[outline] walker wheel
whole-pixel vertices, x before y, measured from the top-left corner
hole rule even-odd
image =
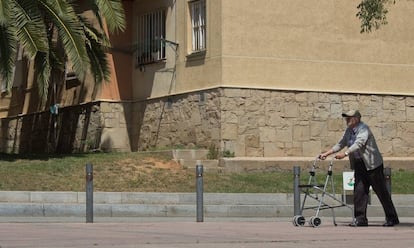
[[[321,219],[319,217],[313,216],[315,217],[311,217],[309,221],[309,224],[314,227],[317,227],[321,225]]]
[[[294,216],[293,222],[294,226],[304,226],[305,222],[306,222],[304,217],[301,215],[296,215],[298,216]]]

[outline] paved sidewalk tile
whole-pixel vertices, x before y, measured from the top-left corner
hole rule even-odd
[[[26,222],[22,220],[5,222],[0,223],[0,247],[40,247],[44,248],[59,247],[118,247],[122,248],[131,247],[156,248],[187,248],[191,247],[202,248],[253,248],[284,247],[289,248],[298,247],[305,248],[360,247],[382,247],[405,248],[414,246],[414,222],[412,218],[402,219],[400,225],[393,227],[382,227],[382,221],[378,219],[370,221],[370,226],[358,228],[349,227],[346,219],[338,219],[338,226],[334,226],[331,219],[323,219],[321,225],[316,228],[306,225],[302,227],[295,227],[289,218],[268,220],[254,219],[212,219],[199,222],[189,219],[131,219],[127,221],[112,219],[120,222],[109,222],[109,220],[101,220],[94,223],[87,223],[58,220],[46,222]]]

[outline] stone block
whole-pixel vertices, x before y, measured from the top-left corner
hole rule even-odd
[[[293,146],[289,146],[287,145],[284,150],[286,154],[286,156],[299,156],[297,155],[301,156],[303,155],[302,152],[302,147]]]
[[[302,147],[303,152],[303,156],[315,156],[321,153],[321,142],[319,141],[305,141],[307,142],[303,142],[303,149]]]
[[[0,191],[0,202],[30,202],[30,197],[31,193],[28,191]]]
[[[330,107],[331,112],[331,116],[333,117],[337,116],[339,119],[341,116],[343,111],[342,108],[342,104],[338,103],[332,103]]]
[[[277,139],[276,133],[276,129],[272,127],[259,127],[260,135],[260,142],[275,142]],[[247,145],[247,142],[246,143]]]
[[[58,203],[56,202],[63,203],[77,203],[78,201],[78,196],[77,192],[37,192],[35,191],[30,193],[30,201],[34,203]]]
[[[103,113],[108,113],[112,112],[111,104],[106,102],[101,102],[100,107],[100,111]]]
[[[24,204],[20,203],[4,203],[0,204],[0,212],[2,216],[6,216],[27,217],[42,217],[44,216],[43,211],[43,204],[32,204],[28,203]]]
[[[407,97],[405,100],[407,108],[408,107],[414,107],[414,98],[412,97]]]
[[[280,112],[277,112],[273,111],[266,114],[266,124],[272,127],[277,127],[282,125],[285,121],[280,115]]]
[[[314,118],[318,120],[328,120],[328,119],[331,115],[330,103],[315,103],[315,106],[313,114],[313,118]]]
[[[378,146],[383,156],[389,156],[393,154],[393,145],[392,141],[386,140],[377,140]]]
[[[118,204],[122,203],[122,194],[121,194],[117,192],[96,192],[93,197],[94,203],[99,204]],[[85,200],[84,202],[86,202],[86,197]],[[84,194],[83,194],[84,196],[86,195]]]
[[[97,217],[112,217],[112,204],[94,204],[94,208],[93,212],[94,218]],[[85,208],[85,213],[79,213],[80,216],[85,216],[85,221],[86,219],[86,206]],[[82,210],[83,212],[83,209]]]
[[[239,121],[240,111],[223,111],[222,115],[223,117],[223,122],[228,123],[233,123],[237,124]]]
[[[299,107],[297,103],[291,103],[283,105],[283,111],[282,116],[284,117],[291,118],[295,118],[299,116]]]
[[[414,106],[409,106],[411,107],[407,107],[406,110],[406,115],[407,121],[414,121]],[[414,100],[413,101],[414,103]]]
[[[343,118],[339,118],[335,119],[331,119],[327,121],[327,126],[326,124],[325,130],[321,130],[326,133],[326,131],[344,131],[346,127],[346,124]]]
[[[154,192],[155,193],[139,192],[122,192],[122,203],[125,204],[178,204],[179,200],[178,199],[178,195],[173,193],[169,194],[162,193],[158,193]]]
[[[404,97],[385,96],[383,99],[383,103],[382,108],[385,110],[400,110],[405,111],[406,103]]]
[[[224,139],[232,140],[233,139],[237,139],[238,133],[238,125],[236,124],[231,124],[223,123],[222,129],[221,131],[222,133],[221,138]]]
[[[174,149],[173,151],[172,149],[173,158],[177,160],[179,159],[192,160],[197,160],[206,159],[207,157],[208,151],[209,153],[208,149]]]
[[[327,123],[325,122],[315,121],[311,121],[310,124],[310,137],[313,138],[319,138],[326,136],[327,134],[326,129],[327,131]]]
[[[108,151],[114,150],[115,151],[129,151],[129,142],[127,130],[120,128],[114,128],[110,129],[105,129],[102,131],[101,140],[101,149]]]
[[[264,152],[263,149],[264,148],[256,148],[246,147],[246,156],[257,157],[263,157]]]
[[[120,205],[113,205],[112,208],[112,217],[166,217],[167,215],[167,210],[165,205],[155,205],[139,204],[141,205],[133,204],[124,204]]]
[[[306,102],[307,104],[308,100],[308,93],[304,92],[303,93],[299,93],[295,94],[295,101],[298,102]]]
[[[196,204],[186,205],[180,204],[182,205],[169,205],[165,206],[166,216],[169,217],[185,217],[196,216]]]
[[[293,140],[293,132],[292,127],[288,127],[284,129],[277,129],[276,132],[276,136],[278,141],[281,142],[292,142]]]
[[[310,136],[310,129],[309,125],[305,126],[301,125],[295,125],[293,128],[293,140],[296,141],[304,141],[309,140]]]
[[[245,110],[247,113],[264,114],[264,100],[260,98],[256,97],[249,99],[249,103],[245,105]]]
[[[220,128],[212,128],[208,129],[210,130],[210,140],[219,140],[220,138]]]
[[[251,92],[252,91],[243,89],[235,88],[225,88],[223,91],[223,95],[226,97],[235,98],[245,97],[249,97],[251,96]]]
[[[245,135],[244,137],[243,135],[238,138],[236,144],[235,142],[234,148],[235,156],[239,157],[246,156],[246,152]]]
[[[264,157],[272,157],[283,156],[285,155],[283,151],[279,146],[277,143],[271,142],[265,142],[263,143],[264,149]]]
[[[63,217],[84,216],[86,216],[86,205],[84,204],[51,204],[47,203],[49,204],[43,204],[43,211],[44,217],[58,217],[56,216]]]

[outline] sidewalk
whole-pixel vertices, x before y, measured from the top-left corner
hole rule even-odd
[[[383,218],[370,218],[370,226],[357,228],[348,227],[349,218],[337,218],[338,226],[332,225],[332,218],[323,218],[321,227],[315,228],[307,226],[301,227],[292,226],[292,218],[268,218],[264,219],[256,218],[239,218],[235,219],[223,218],[210,218],[198,223],[192,218],[96,218],[94,223],[86,223],[80,218],[50,218],[47,223],[43,217],[41,222],[36,222],[36,218],[27,219],[25,223],[23,218],[17,219],[0,218],[0,247],[40,247],[44,248],[69,247],[110,247],[175,248],[187,248],[191,247],[202,248],[257,248],[284,247],[288,248],[299,247],[306,248],[355,247],[387,247],[400,248],[413,247],[414,225],[414,218],[400,218],[401,224],[395,227],[386,228],[381,226]]]

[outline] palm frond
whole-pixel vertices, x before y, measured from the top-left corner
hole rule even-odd
[[[9,23],[10,21],[10,14],[13,2],[14,1],[0,1],[0,25],[4,25]]]
[[[96,42],[105,46],[106,47],[110,47],[110,41],[108,37],[106,35],[103,30],[99,30],[95,28],[93,24],[86,18],[85,18],[80,15],[81,16],[78,16],[80,22],[83,26],[83,27],[85,34],[89,40],[92,39],[96,41]]]
[[[49,48],[48,46],[47,33],[46,34],[47,29],[43,20],[42,15],[40,11],[35,4],[31,1],[21,1],[21,3],[16,3],[15,8],[13,8],[12,12],[14,20],[14,24],[16,27],[16,34],[22,46],[24,47],[25,53],[30,59],[33,59],[37,52],[47,52]]]
[[[107,60],[106,49],[109,42],[105,34],[101,32],[96,29],[90,24],[88,22],[84,22],[84,27],[86,36],[88,41],[87,44],[87,49],[91,64],[90,68],[93,75],[94,75],[94,79],[96,83],[100,83],[104,81],[110,81],[110,70],[109,65]]]
[[[68,4],[61,3],[57,9],[55,4],[51,4],[56,1],[49,0],[43,1],[37,0],[42,6],[47,13],[48,16],[53,23],[56,28],[68,59],[72,62],[74,71],[81,80],[83,80],[89,67],[89,60],[86,49],[85,44],[85,38],[84,33],[82,27],[79,22],[76,14],[72,6]],[[66,14],[62,15],[62,10]]]
[[[15,29],[11,26],[7,27],[0,24],[0,75],[5,82],[8,90],[11,88],[13,80],[13,70],[15,63],[16,56],[18,43],[14,35]]]
[[[40,96],[43,102],[45,102],[47,98],[50,79],[51,73],[51,66],[48,53],[38,52],[35,57],[34,62],[35,68],[37,75],[37,83],[39,92],[39,96]]]
[[[111,75],[106,53],[105,52],[104,47],[100,45],[95,43],[95,41],[91,40],[91,44],[87,49],[91,64],[91,68],[90,66],[91,71],[94,76],[95,83],[101,83],[104,81],[108,82],[110,79],[110,75]]]
[[[123,8],[122,1],[120,0],[93,0],[94,4],[97,8],[91,8],[100,11],[95,13],[98,19],[102,16],[104,17],[108,26],[109,31],[112,32],[124,31],[126,27],[125,13]]]
[[[109,32],[122,31],[126,28],[125,14],[121,0],[84,0],[82,4],[86,4],[89,9],[93,11],[100,26],[96,28],[96,23],[92,24],[75,11],[77,0],[0,0],[0,76],[11,86],[13,79],[13,73],[18,46],[23,47],[26,56],[33,60],[35,73],[40,97],[44,102],[48,97],[48,92],[52,71],[60,71],[68,60],[73,67],[72,69],[81,81],[89,70],[97,83],[110,80],[110,68],[107,58],[106,49],[110,46],[109,37],[105,31],[104,22],[108,26]]]

